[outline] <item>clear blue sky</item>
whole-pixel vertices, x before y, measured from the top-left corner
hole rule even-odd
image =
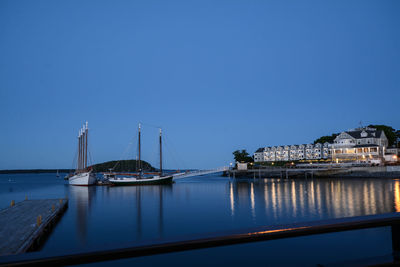
[[[363,124],[386,124],[400,129],[399,103],[400,86],[400,1],[318,1],[218,1],[213,0],[185,1],[40,1],[0,0],[0,169],[29,168],[71,168],[76,146],[78,129],[87,119],[91,130],[90,147],[94,163],[120,158],[136,131],[138,122],[163,126],[169,147],[165,154],[166,168],[210,168],[225,165],[232,161],[232,151],[243,148],[252,153],[260,146],[294,144],[311,142],[318,137],[358,126],[361,120]],[[143,158],[156,165],[157,129],[144,126]],[[132,151],[126,157],[132,158],[136,153]]]

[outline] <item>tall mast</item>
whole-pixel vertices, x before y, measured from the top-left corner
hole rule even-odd
[[[78,155],[77,166],[77,170],[81,169],[80,168],[81,151],[81,132],[79,129],[78,136]]]
[[[85,168],[84,164],[85,158],[85,153],[86,155],[85,150],[85,125],[83,125],[82,130],[82,158],[81,165],[83,170]]]
[[[162,174],[162,131],[160,127],[159,141],[160,151],[160,177]]]
[[[81,147],[80,151],[81,150],[80,154],[81,152],[80,163],[80,170],[84,169],[83,168],[83,159],[84,155],[83,144],[84,139],[83,141],[83,130],[81,127],[81,132],[80,136],[81,142],[80,141]]]
[[[80,130],[80,155],[79,170],[83,169],[82,168],[82,164],[83,152],[83,140],[82,135],[83,137],[83,132],[81,128]]]
[[[88,152],[88,123],[86,120],[85,135],[85,139],[86,137],[85,144],[85,169],[87,168],[87,164]]]
[[[139,164],[139,179],[141,176],[141,170],[142,172],[141,167],[141,126],[139,122],[138,135],[138,148]]]

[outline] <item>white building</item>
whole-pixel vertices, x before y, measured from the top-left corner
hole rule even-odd
[[[331,144],[330,144],[327,142],[326,141],[323,145],[322,150],[322,157],[323,159],[327,159],[331,158]]]
[[[292,160],[298,160],[298,146],[296,145],[291,145],[290,148],[289,155],[289,159]]]
[[[341,132],[335,139],[333,144],[327,143],[306,144],[294,145],[278,146],[259,148],[254,154],[254,158],[255,162],[266,162],[283,161],[331,159],[334,161],[363,161],[384,160],[386,154],[398,157],[400,153],[399,148],[388,148],[388,140],[383,130],[367,127]]]
[[[305,158],[305,145],[302,144],[298,146],[297,154],[298,160],[304,160]]]
[[[257,162],[261,162],[265,161],[264,156],[264,148],[259,148],[254,154],[254,161]]]
[[[383,159],[384,153],[385,155],[385,150],[388,145],[388,140],[385,134],[382,130],[378,130],[374,128],[364,127],[366,128],[359,128],[343,132],[336,137],[332,146],[332,160],[359,161],[368,161],[374,159]]]
[[[330,157],[329,150],[330,148],[328,143],[322,144],[318,143],[314,145],[312,144],[303,145],[305,144],[298,145],[294,145],[276,146],[260,148],[254,153],[254,162],[265,162],[284,161],[305,160],[322,159],[326,159]]]

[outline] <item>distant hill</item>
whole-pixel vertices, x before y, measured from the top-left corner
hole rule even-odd
[[[136,160],[123,160],[119,161],[110,161],[93,165],[92,166],[95,172],[107,172],[111,169],[115,172],[135,172],[137,171],[138,161]],[[143,172],[144,171],[155,171],[156,169],[147,162],[142,160],[141,163]]]

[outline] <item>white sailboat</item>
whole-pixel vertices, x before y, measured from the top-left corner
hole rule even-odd
[[[74,175],[68,178],[70,185],[85,186],[94,185],[96,182],[96,177],[92,170],[88,168],[87,164],[88,150],[88,122],[86,122],[80,130],[78,136],[78,155],[77,168]]]
[[[135,186],[133,185],[144,185],[165,184],[169,184],[173,182],[173,175],[163,175],[162,172],[162,133],[160,128],[159,142],[160,148],[160,169],[159,174],[151,177],[142,177],[141,162],[141,127],[139,123],[138,134],[138,140],[139,146],[138,144],[139,164],[139,173],[138,177],[134,177],[110,178],[109,181],[112,185],[122,186],[125,185]]]

